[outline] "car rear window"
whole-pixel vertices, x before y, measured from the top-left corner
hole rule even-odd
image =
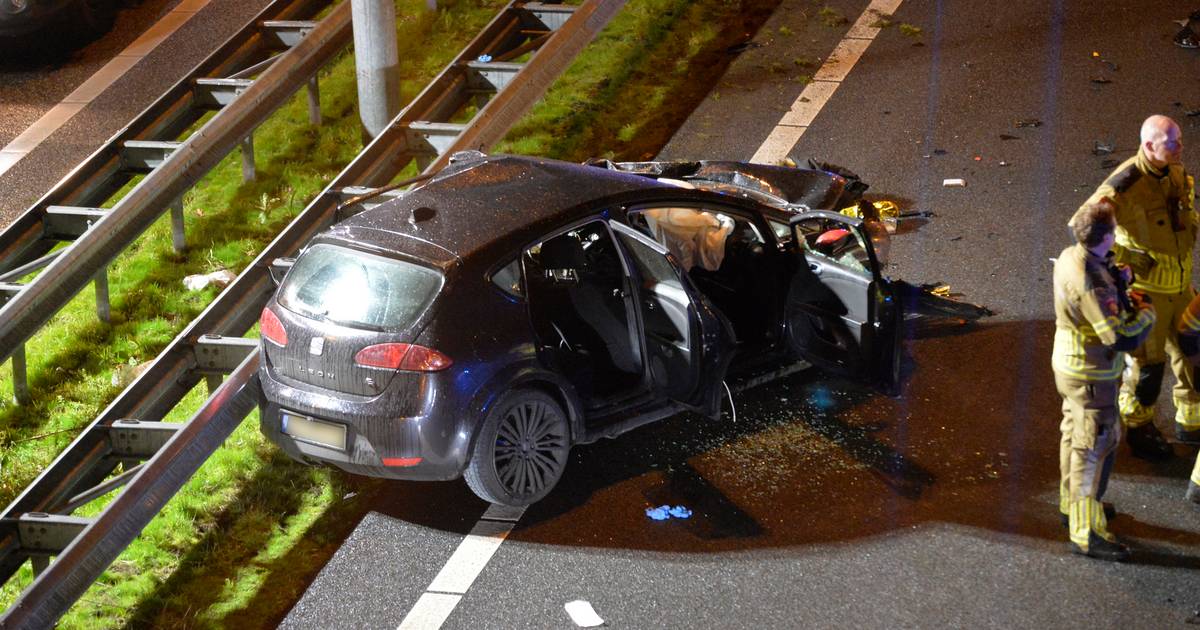
[[[349,326],[385,329],[405,328],[416,320],[440,290],[443,279],[439,272],[428,267],[326,244],[317,244],[306,250],[296,261],[281,287],[278,300],[283,307],[306,316]]]

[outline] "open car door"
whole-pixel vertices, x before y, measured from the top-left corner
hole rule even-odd
[[[612,221],[612,227],[631,264],[636,287],[639,318],[641,322],[651,386],[655,392],[711,417],[719,416],[721,399],[725,391],[721,384],[733,355],[735,344],[731,326],[695,287],[673,260],[663,246],[626,226]]]
[[[869,382],[893,395],[898,387],[901,353],[901,310],[887,279],[882,276],[878,259],[862,220],[831,212],[813,211],[795,215],[790,222],[800,259],[790,285],[785,314],[789,344],[799,356],[832,373]]]

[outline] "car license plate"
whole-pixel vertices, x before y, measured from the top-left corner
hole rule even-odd
[[[321,421],[304,416],[283,412],[281,416],[282,420],[282,432],[295,438],[316,444],[342,450],[346,449],[347,430],[345,425]]]

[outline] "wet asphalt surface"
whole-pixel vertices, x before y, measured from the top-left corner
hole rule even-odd
[[[684,415],[573,452],[566,476],[551,496],[530,509],[446,622],[446,628],[573,628],[562,604],[587,599],[610,627],[963,627],[1186,628],[1200,606],[1200,512],[1181,500],[1196,449],[1177,445],[1174,461],[1148,465],[1121,449],[1108,496],[1120,513],[1110,526],[1136,549],[1133,564],[1117,565],[1069,555],[1056,512],[1058,402],[1048,364],[1053,325],[1049,260],[1069,242],[1064,222],[1107,173],[1102,160],[1123,158],[1135,149],[1138,125],[1151,112],[1176,116],[1192,145],[1200,144],[1200,118],[1184,114],[1200,108],[1200,52],[1178,49],[1169,39],[1191,7],[1180,3],[1006,2],[905,2],[792,152],[851,167],[872,185],[867,197],[893,199],[906,210],[935,212],[935,217],[903,223],[893,242],[889,275],[916,283],[940,281],[998,314],[981,324],[915,323],[909,327],[903,396],[882,398],[850,381],[807,372],[737,397],[738,421],[712,422]],[[361,495],[363,518],[281,624],[289,628],[396,628],[485,508],[461,482],[385,484],[382,491]],[[794,60],[825,58],[849,25],[824,26],[813,3],[786,0],[756,38],[662,154],[669,158],[748,159],[803,88],[796,75],[813,73]],[[1,203],[35,181],[29,159],[0,179]],[[661,503],[686,504],[695,512],[688,520],[650,521],[642,510]],[[866,1],[828,2],[853,22]],[[90,142],[78,119],[61,133]],[[1184,154],[1191,172],[1200,172],[1200,148]],[[1116,145],[1114,155],[1092,155],[1096,140]],[[919,38],[900,33],[899,22],[921,27]],[[965,188],[942,188],[951,176],[967,180]],[[1017,128],[1014,121],[1032,118],[1041,126]]]

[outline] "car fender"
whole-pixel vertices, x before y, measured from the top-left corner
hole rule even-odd
[[[478,388],[460,422],[460,431],[469,436],[467,453],[473,453],[478,430],[491,407],[507,392],[517,388],[530,387],[543,390],[562,404],[567,415],[571,433],[571,442],[575,443],[583,431],[584,416],[582,403],[575,389],[566,379],[542,366],[534,355],[509,364],[500,369]]]

